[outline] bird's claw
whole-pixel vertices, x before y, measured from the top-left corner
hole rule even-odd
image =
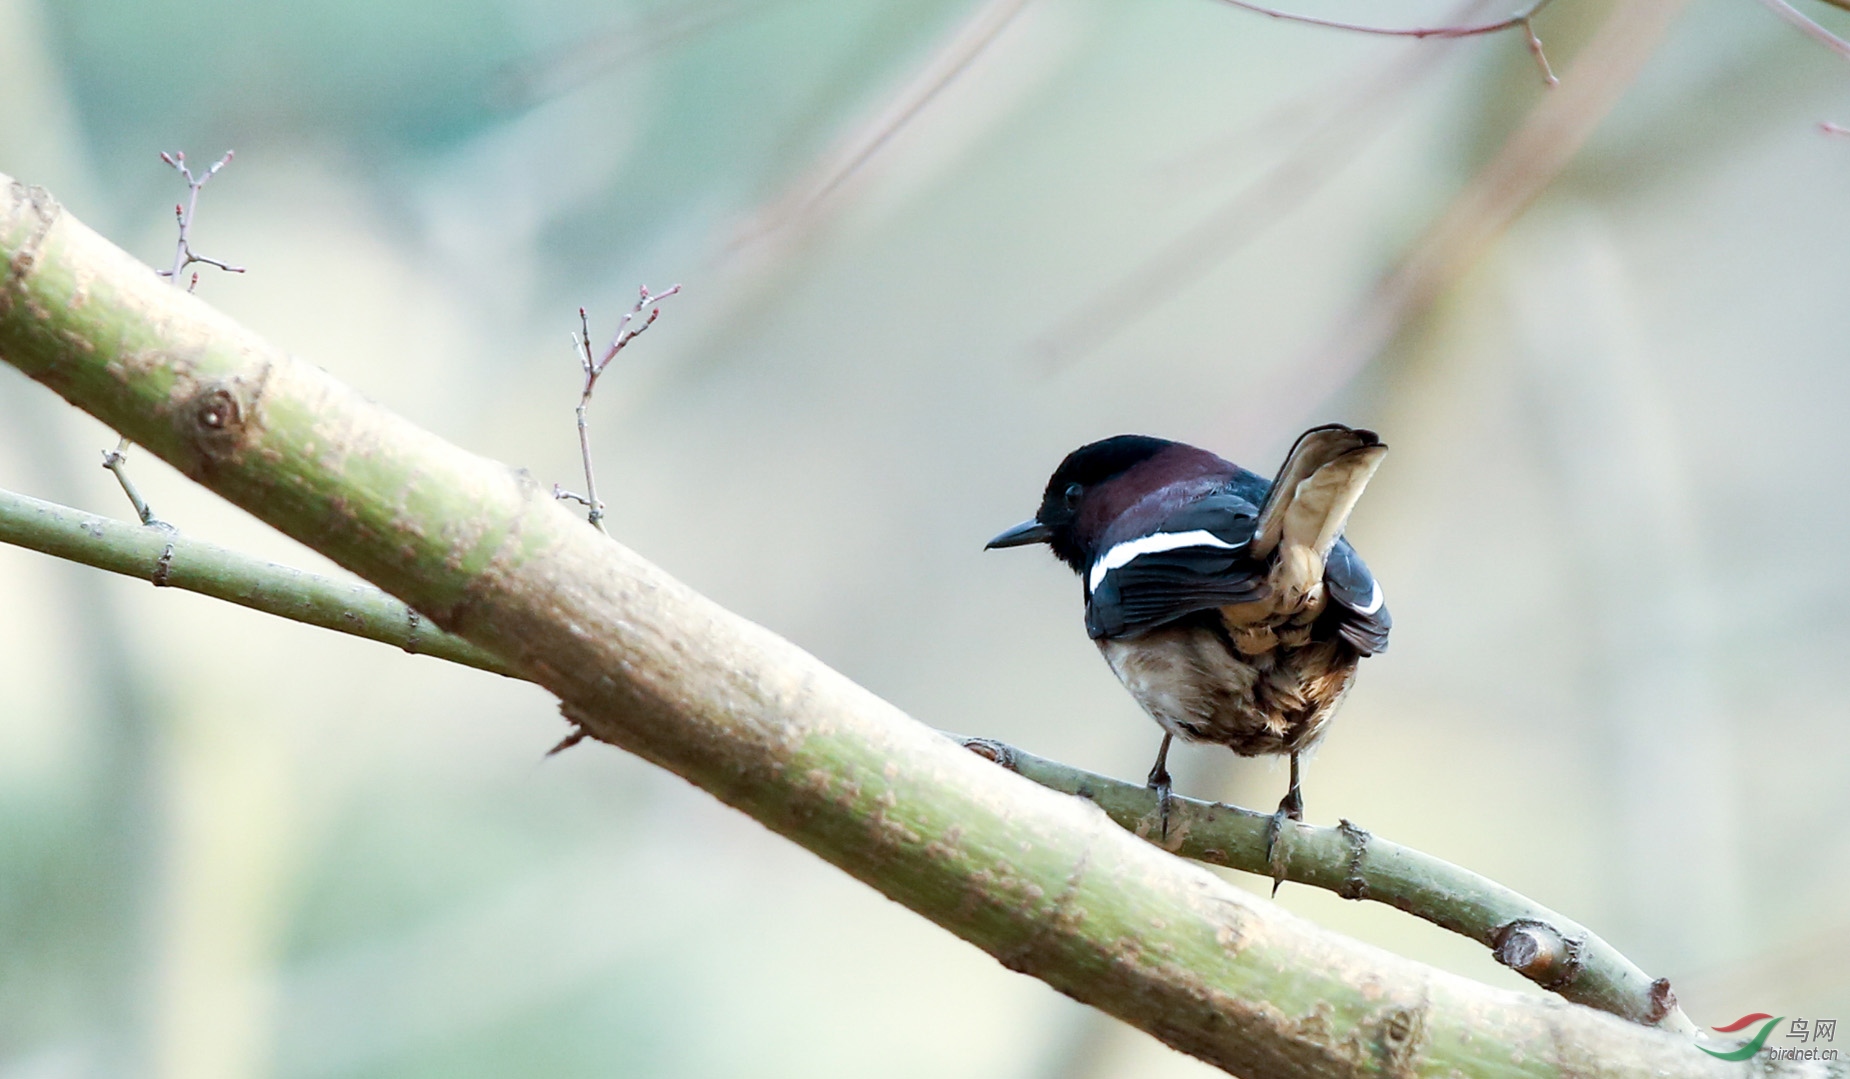
[[[1167,841],[1170,806],[1171,778],[1166,766],[1166,760],[1173,736],[1167,730],[1160,746],[1157,758],[1148,775],[1145,786],[1157,794],[1159,810],[1159,824],[1160,842],[1165,845]]]
[[[1161,842],[1166,843],[1168,834],[1171,800],[1171,785],[1170,778],[1166,772],[1159,776],[1152,776],[1147,787],[1156,793],[1159,811],[1159,834]]]
[[[1301,822],[1303,818],[1303,804],[1301,792],[1295,785],[1285,797],[1269,820],[1266,830],[1266,858],[1273,882],[1272,895],[1274,899],[1286,876],[1286,853],[1279,841],[1285,821]]]

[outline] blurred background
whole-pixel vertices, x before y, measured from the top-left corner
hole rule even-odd
[[[1449,41],[1365,37],[1271,20],[1203,0],[922,0],[893,7],[812,0],[465,0],[256,5],[229,0],[0,0],[0,171],[50,187],[80,218],[156,266],[171,261],[179,180],[157,153],[238,157],[202,194],[195,245],[250,272],[202,274],[201,296],[444,437],[577,489],[575,310],[606,340],[641,285],[685,287],[603,381],[591,412],[601,487],[619,539],[931,723],[1123,777],[1143,777],[1159,738],[1086,641],[1075,580],[1042,552],[981,553],[987,537],[1030,514],[1051,468],[1079,443],[1129,430],[1195,441],[1267,474],[1302,426],[1334,419],[1375,426],[1393,448],[1350,529],[1383,583],[1397,623],[1305,776],[1312,821],[1348,820],[1480,871],[1590,926],[1675,988],[1703,1026],[1750,1013],[1850,1020],[1850,557],[1850,477],[1836,458],[1850,387],[1844,317],[1850,269],[1850,142],[1818,126],[1850,119],[1850,66],[1747,0],[1557,0],[1535,22],[1562,85],[1548,89],[1519,32]],[[773,1076],[1188,1076],[1206,1069],[1000,965],[676,779],[602,745],[541,759],[566,728],[537,688],[7,548],[0,550],[0,1077]],[[114,434],[0,366],[0,485],[95,512],[132,516],[99,458]],[[1530,991],[1477,947],[1393,911],[1287,885],[1279,902],[1329,927],[1487,982]],[[188,534],[322,571],[329,565],[138,453],[130,466],[156,513]],[[1270,808],[1284,769],[1198,747],[1179,751],[1181,790]],[[1502,17],[1488,2],[1307,3],[1297,11],[1414,26]]]

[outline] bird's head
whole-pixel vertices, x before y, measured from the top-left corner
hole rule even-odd
[[[1180,443],[1141,435],[1120,435],[1080,447],[1065,458],[1049,480],[1036,516],[992,538],[985,547],[990,549],[1047,543],[1056,556],[1080,572],[1092,559],[1106,530],[1149,495],[1180,481],[1232,468],[1214,455]]]

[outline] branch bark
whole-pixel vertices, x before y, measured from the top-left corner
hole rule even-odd
[[[259,559],[183,535],[164,525],[137,525],[92,514],[0,489],[0,541],[149,582],[158,587],[175,587],[308,624],[390,644],[412,653],[428,655],[504,675],[517,676],[509,666],[485,650],[430,624],[401,602],[371,586],[343,581]]]
[[[223,496],[378,585],[559,696],[563,713],[596,736],[672,770],[999,959],[1219,1067],[1245,1076],[1338,1077],[1452,1073],[1489,1076],[1727,1076],[1735,1072],[1681,1037],[1555,1000],[1492,989],[1332,935],[1122,831],[1093,805],[1046,790],[970,754],[766,630],[727,612],[565,512],[526,475],[452,446],[271,346],[192,296],[164,287],[154,273],[68,216],[46,192],[0,179],[0,357]]]
[[[1498,961],[1569,1000],[1644,1023],[1692,1034],[1698,1030],[1677,1005],[1667,979],[1653,979],[1592,931],[1507,888],[1457,865],[1376,836],[1344,820],[1336,829],[1288,821],[1280,831],[1285,880],[1329,890],[1349,899],[1383,902],[1487,946]],[[1266,876],[1271,874],[1265,836],[1273,815],[1174,795],[1169,801],[1169,833],[1163,847],[1186,858]],[[986,738],[959,738],[964,747],[1046,787],[1092,800],[1122,827],[1149,840],[1158,827],[1160,806],[1154,790],[1046,759]]]
[[[1676,1005],[1667,981],[1652,979],[1601,938],[1567,918],[1475,873],[1344,823],[1338,830],[1292,823],[1284,833],[1285,879],[1357,899],[1380,901],[1485,945],[1499,961],[1567,999],[1632,1020],[1684,1033],[1697,1029]],[[269,613],[516,677],[501,661],[466,641],[425,625],[405,605],[374,588],[287,567],[183,537],[164,527],[138,527],[0,489],[0,541],[162,585],[186,589]],[[1270,815],[1176,796],[1171,799],[1171,829],[1163,848],[1187,858],[1263,875],[1272,874],[1264,837]],[[1149,842],[1159,809],[1153,790],[1048,760],[987,738],[957,738],[961,745],[1047,788],[1092,800],[1121,826]]]

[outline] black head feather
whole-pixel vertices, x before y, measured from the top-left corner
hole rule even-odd
[[[1096,507],[1097,500],[1087,498],[1115,478],[1181,444],[1143,435],[1119,435],[1080,447],[1067,455],[1050,479],[1035,518],[1049,530],[1048,543],[1054,554],[1077,570],[1090,559],[1091,529],[1081,526],[1082,511]],[[1084,513],[1089,520],[1095,514]]]

